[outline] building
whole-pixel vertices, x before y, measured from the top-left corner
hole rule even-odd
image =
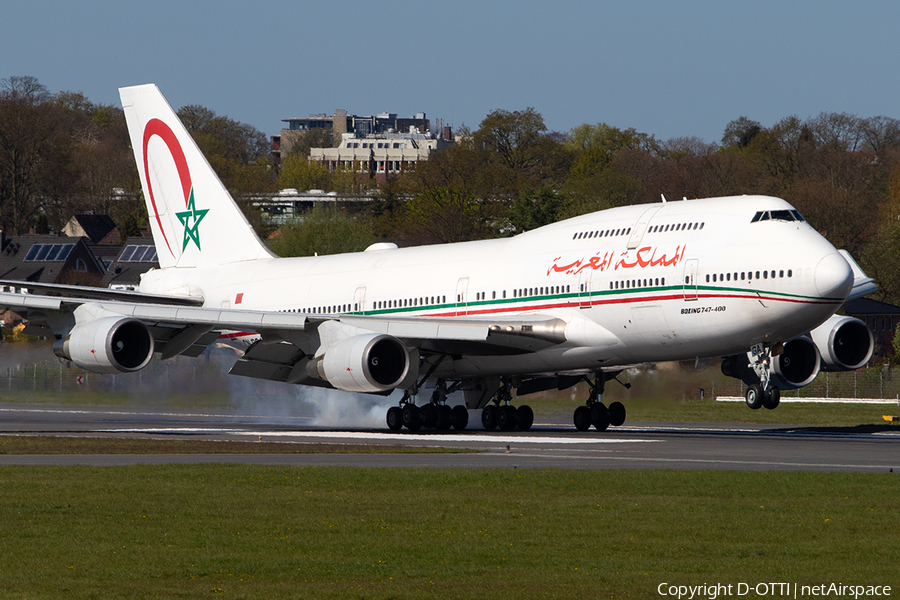
[[[104,245],[116,245],[121,242],[119,230],[112,219],[107,215],[98,215],[91,213],[74,215],[65,226],[62,231],[67,237],[88,237],[93,244]]]
[[[345,136],[362,139],[372,136],[406,133],[416,133],[427,137],[431,135],[430,123],[424,112],[405,118],[398,117],[397,113],[381,113],[377,115],[353,115],[342,109],[337,109],[332,115],[320,114],[312,114],[307,117],[296,117],[282,120],[288,124],[287,128],[282,129],[280,135],[272,137],[272,153],[274,162],[279,163],[283,155],[291,152],[294,145],[303,134],[311,130],[324,129],[332,134],[333,148],[343,148]],[[449,127],[440,132],[440,137],[449,140]]]
[[[875,342],[875,355],[884,356],[892,354],[893,342],[895,331],[894,325],[900,322],[900,307],[868,298],[857,298],[848,301],[842,306],[842,310],[846,315],[855,317],[865,322],[873,334]]]
[[[137,290],[140,282],[140,276],[152,268],[159,268],[157,253],[152,237],[129,237],[125,245],[117,246],[114,258],[107,266],[101,285],[113,289]]]

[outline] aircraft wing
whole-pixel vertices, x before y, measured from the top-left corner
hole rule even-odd
[[[853,287],[847,299],[848,300],[867,295],[878,290],[873,278],[867,276],[858,264],[846,250],[841,249],[839,252],[850,266],[854,277]]]
[[[154,346],[164,359],[178,355],[197,356],[210,344],[231,331],[258,335],[259,339],[249,347],[231,373],[287,381],[285,370],[290,370],[304,357],[314,355],[321,345],[319,330],[324,323],[338,324],[353,331],[388,334],[423,353],[466,354],[521,354],[535,351],[566,341],[564,320],[546,316],[481,319],[464,317],[444,318],[308,314],[188,306],[11,293],[0,293],[0,305],[16,310],[27,310],[30,316],[26,333],[61,339],[78,321],[77,311],[90,310],[93,320],[97,315],[137,319],[147,327],[154,339]]]
[[[0,286],[16,288],[28,290],[32,293],[72,294],[79,298],[86,299],[111,300],[118,300],[127,302],[171,304],[190,306],[200,306],[205,302],[203,298],[195,296],[181,296],[146,294],[141,292],[128,290],[60,284],[7,280],[0,279]]]

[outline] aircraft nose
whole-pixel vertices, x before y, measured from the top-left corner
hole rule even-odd
[[[822,298],[846,298],[852,289],[854,279],[852,270],[846,260],[838,252],[833,252],[822,258],[816,267],[814,275],[816,288]]]

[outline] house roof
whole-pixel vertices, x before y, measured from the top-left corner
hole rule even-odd
[[[132,287],[139,285],[141,275],[152,268],[159,268],[155,246],[152,238],[136,237],[130,237],[124,246],[116,246],[118,251],[108,268],[102,282],[103,287],[121,286]]]
[[[97,244],[102,242],[109,243],[118,243],[118,232],[115,222],[107,215],[99,215],[87,213],[73,216],[62,230],[69,236],[83,236],[89,238],[91,242]]]
[[[59,282],[62,274],[72,272],[102,275],[104,271],[103,266],[96,258],[87,243],[87,238],[80,237],[74,238],[55,235],[28,235],[9,238],[0,254],[0,279],[41,282],[46,283]]]
[[[846,301],[842,308],[845,313],[852,316],[871,316],[875,315],[880,316],[896,315],[900,314],[900,307],[868,298],[857,298]]]

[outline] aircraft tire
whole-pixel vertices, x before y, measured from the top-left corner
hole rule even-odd
[[[487,430],[494,430],[497,426],[497,406],[490,404],[492,405],[485,406],[482,410],[481,418],[483,427]]]
[[[425,428],[434,428],[438,425],[439,419],[439,414],[438,409],[439,407],[433,404],[427,404],[422,406],[421,410],[422,420],[422,426]]]
[[[748,386],[745,396],[746,403],[749,408],[755,410],[759,409],[763,403],[763,393],[759,384],[752,384]]]
[[[608,409],[610,425],[618,427],[624,423],[626,419],[626,407],[620,402],[614,402],[609,405]]]
[[[530,406],[526,405],[521,405],[516,410],[516,420],[517,426],[520,430],[525,431],[530,430],[534,421],[534,413]]]
[[[777,408],[780,402],[780,389],[776,387],[772,387],[769,393],[764,394],[762,401],[764,408],[771,410]]]
[[[453,427],[457,430],[465,430],[468,424],[469,414],[465,405],[457,405],[452,408],[453,418]]]
[[[577,407],[574,412],[573,420],[575,426],[578,431],[586,431],[590,428],[591,424],[590,409],[586,406],[582,405]]]
[[[516,427],[516,408],[509,405],[505,405],[498,408],[497,421],[498,426],[501,430],[510,431]]]
[[[386,419],[388,428],[392,431],[398,431],[403,428],[402,413],[402,408],[395,406],[388,409]]]
[[[402,420],[405,427],[411,431],[418,431],[421,427],[421,409],[417,406],[408,403],[402,410]]]
[[[453,426],[454,418],[452,408],[446,405],[435,406],[436,409],[437,417],[435,428],[440,431],[447,431]]]
[[[590,408],[590,421],[598,431],[604,431],[610,426],[610,417],[608,408],[601,402],[595,402]]]

